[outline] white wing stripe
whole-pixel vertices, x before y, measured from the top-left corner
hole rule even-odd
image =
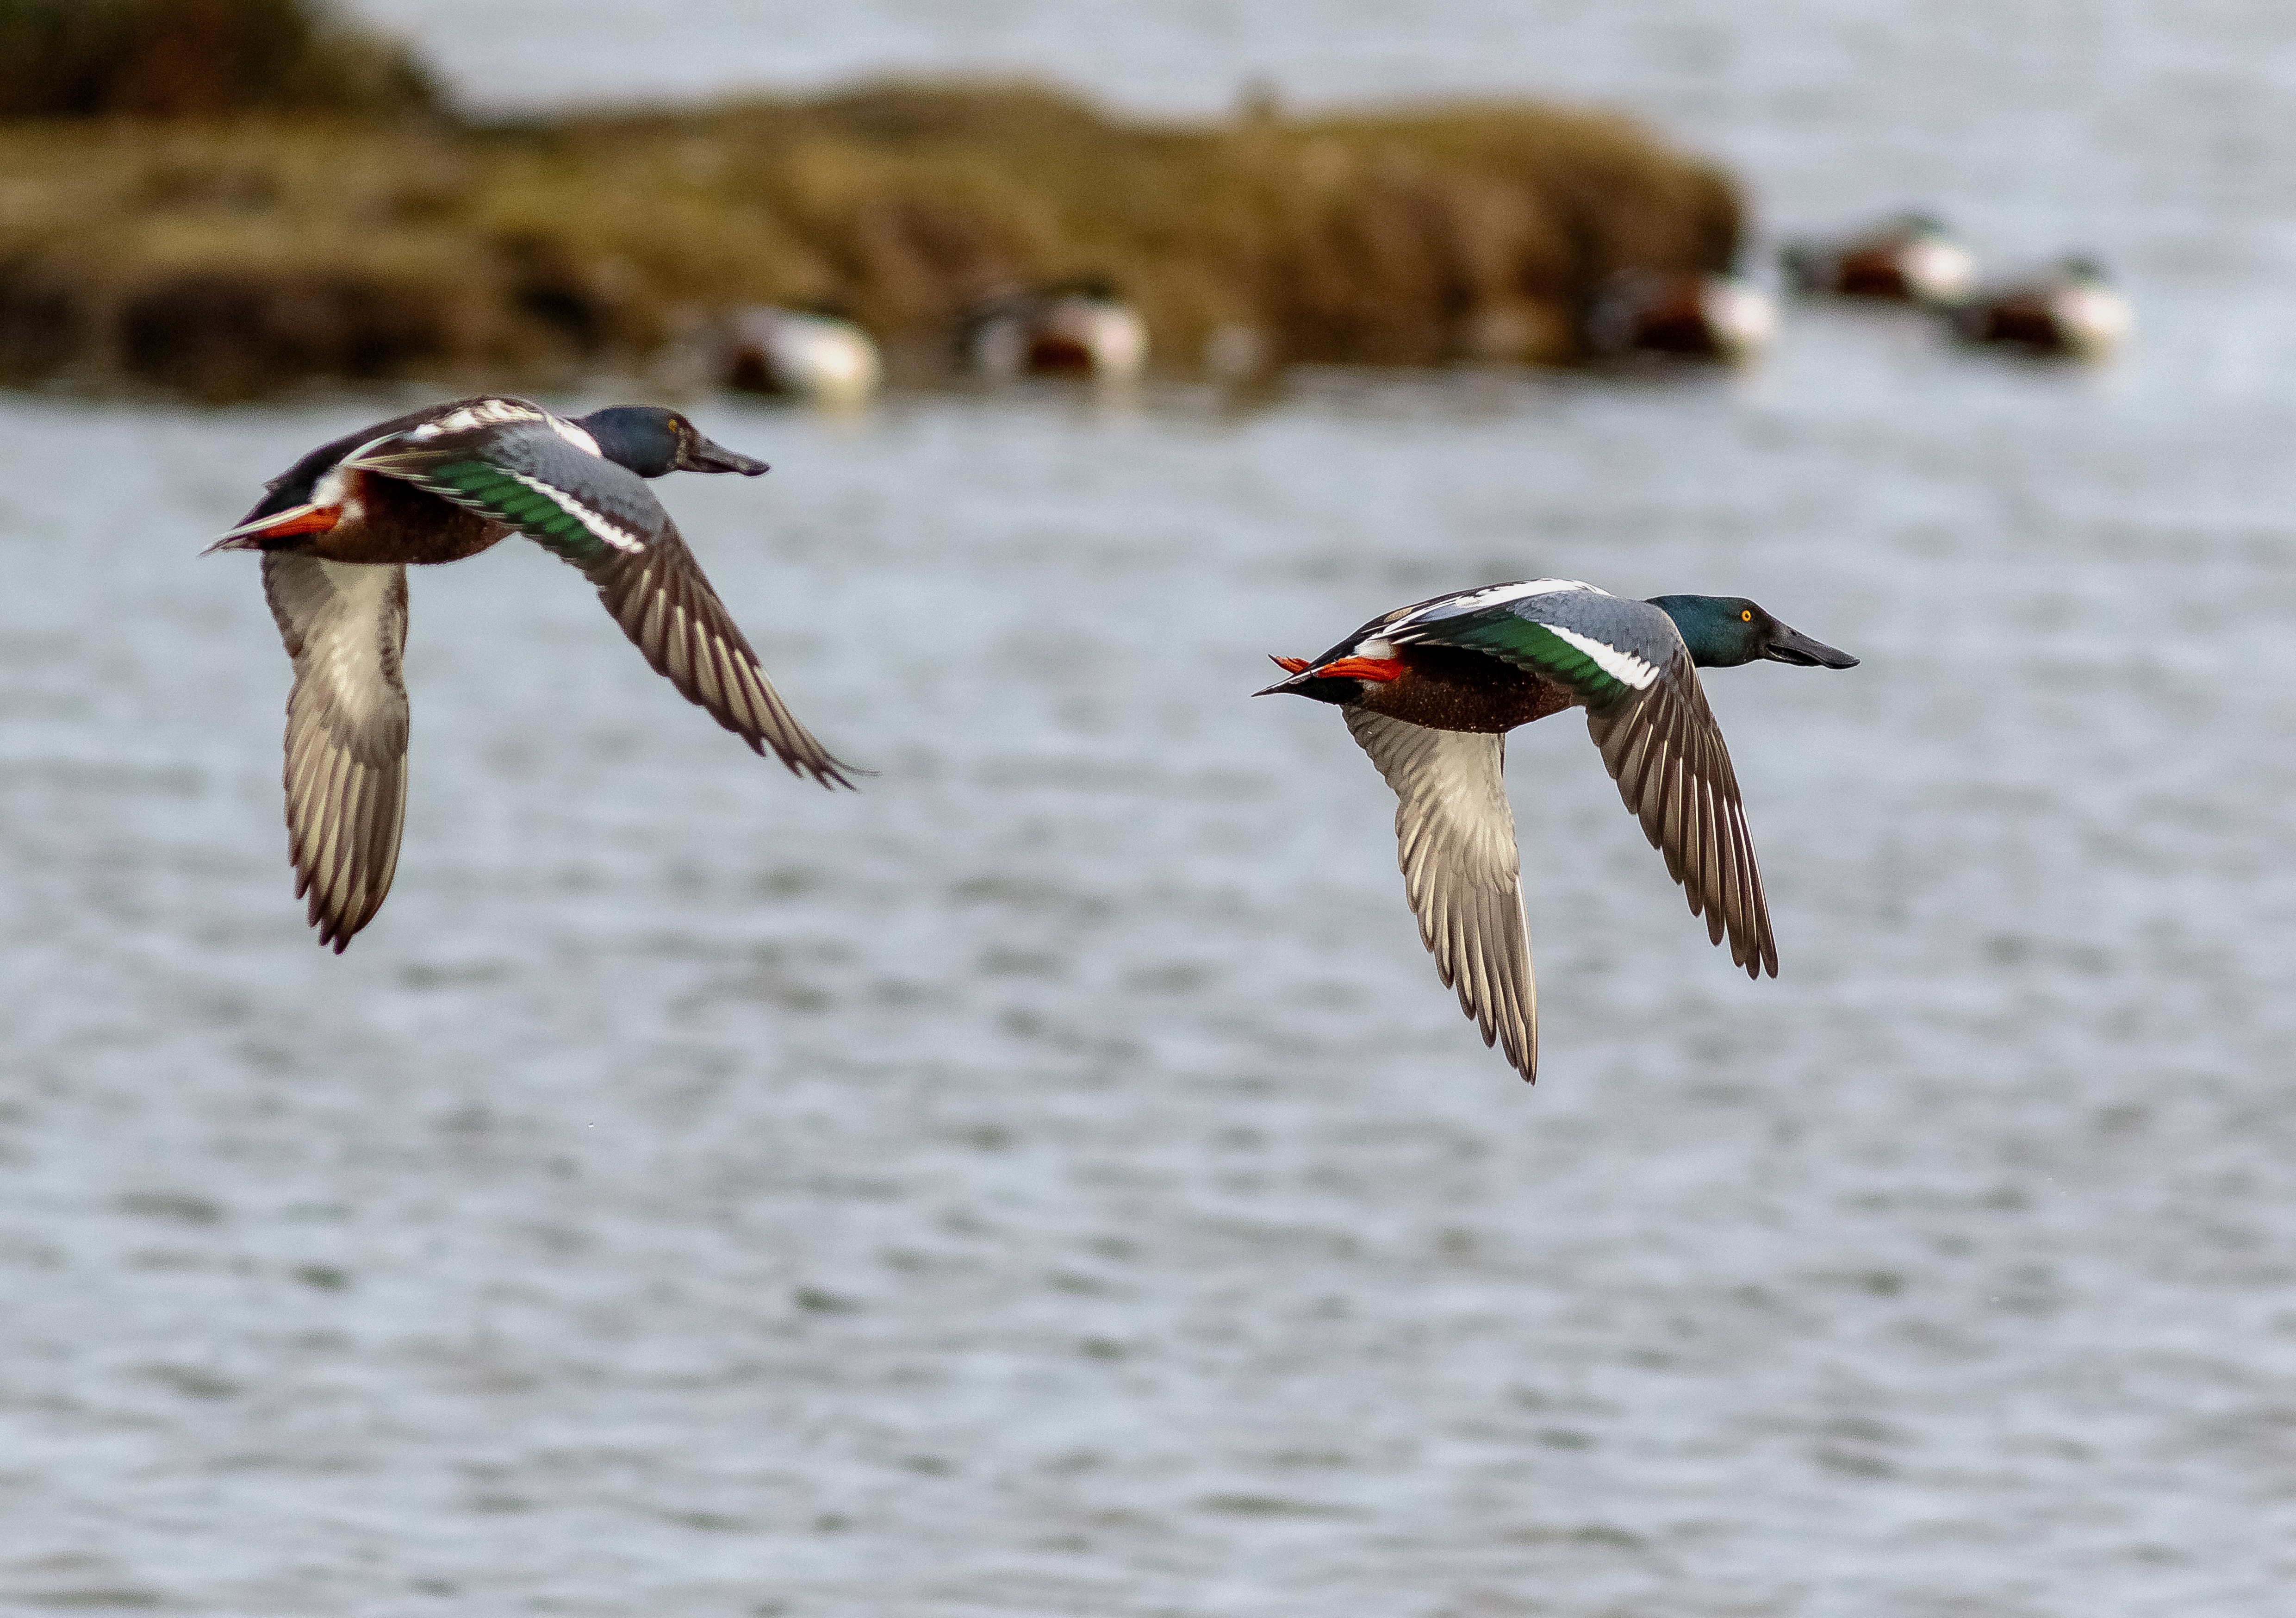
[[[1564,627],[1543,622],[1540,627],[1587,654],[1605,674],[1636,691],[1644,690],[1660,677],[1660,669],[1637,655]]]
[[[531,475],[506,468],[502,468],[512,479],[538,493],[577,517],[589,531],[610,545],[627,553],[642,553],[646,547],[638,538],[605,518],[575,496]]]
[[[545,419],[550,426],[559,436],[576,448],[594,457],[604,458],[596,439],[584,429],[573,423],[553,415],[546,415]]]

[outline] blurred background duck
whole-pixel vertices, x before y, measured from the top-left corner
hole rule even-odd
[[[1734,276],[1705,272],[1636,269],[1619,272],[1605,281],[1590,303],[1583,327],[1587,348],[1596,357],[1615,358],[1636,353],[1652,353],[1731,364],[1745,363],[1759,356],[1775,335],[1776,314],[1774,301],[1758,288]]]
[[[1145,367],[1149,345],[1145,322],[1106,280],[1089,278],[992,297],[972,308],[959,324],[959,352],[966,369],[995,379],[1037,375],[1085,377],[1118,382],[1136,378]]]
[[[856,323],[832,311],[775,307],[755,307],[738,310],[727,318],[717,363],[719,380],[728,388],[796,400],[830,409],[856,409],[868,403],[882,389],[884,368],[876,341]]]
[[[2111,284],[2102,267],[2094,259],[2074,255],[2037,275],[1977,292],[1946,310],[1951,331],[1964,342],[2005,348],[2036,357],[2101,361],[2112,357],[2126,339],[2134,322],[2127,298]]]
[[[1797,292],[1885,301],[1939,304],[1962,298],[1972,289],[1976,270],[1974,257],[1936,216],[1910,211],[1849,238],[1833,242],[1795,242],[1785,246],[1779,256],[1788,285]]]

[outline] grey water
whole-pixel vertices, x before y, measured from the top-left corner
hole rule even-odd
[[[1991,260],[2099,250],[2134,297],[2140,331],[2119,364],[2080,374],[1947,351],[1915,321],[1794,308],[1767,363],[1734,380],[1312,374],[1249,406],[1190,390],[904,398],[850,423],[702,399],[707,430],[775,464],[762,481],[682,477],[660,491],[800,714],[873,777],[832,796],[751,756],[650,672],[568,569],[514,546],[414,579],[412,801],[396,891],[343,957],[313,948],[291,891],[276,778],[287,668],[247,557],[194,558],[302,448],[404,407],[398,395],[224,411],[0,398],[0,1610],[260,1614],[1611,1615],[2043,1618],[2282,1614],[2296,1569],[2296,874],[2291,871],[2296,607],[2296,22],[2266,4],[1381,4],[692,6],[640,29],[642,8],[374,2],[484,95],[682,93],[906,66],[1021,64],[1152,110],[1216,107],[1254,74],[1304,101],[1441,89],[1541,90],[1626,106],[1742,170],[1773,231],[1923,202],[1949,211]],[[1628,593],[1736,592],[1866,661],[1845,674],[1765,665],[1710,676],[1765,865],[1783,973],[1752,984],[1707,943],[1569,716],[1518,734],[1509,752],[1545,1019],[1536,1088],[1481,1047],[1419,948],[1394,867],[1390,797],[1329,711],[1245,694],[1390,604],[1543,572]]]

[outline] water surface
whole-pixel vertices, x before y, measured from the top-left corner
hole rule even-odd
[[[303,448],[399,407],[380,397],[211,414],[18,397],[0,404],[0,1608],[244,1614],[2272,1614],[2296,1572],[2296,1286],[2286,1053],[2296,1041],[2296,883],[2286,859],[2296,561],[2286,270],[2289,106],[2264,11],[2117,9],[2068,53],[2065,9],[2030,6],[1991,44],[1965,19],[1773,10],[1726,34],[1688,7],[1542,8],[1520,78],[1629,102],[1756,162],[1770,213],[1952,202],[1997,250],[2104,242],[2130,275],[2144,327],[2122,365],[2090,377],[1946,353],[1908,322],[1799,315],[1769,365],[1741,382],[1308,375],[1262,408],[1178,390],[1115,407],[1062,393],[908,398],[850,425],[706,400],[712,435],[775,463],[767,480],[678,478],[661,491],[798,711],[874,778],[832,797],[752,757],[645,669],[573,573],[513,546],[414,579],[409,835],[390,904],[341,958],[311,947],[285,866],[276,774],[286,668],[247,557],[193,558]],[[1535,1090],[1481,1047],[1420,951],[1394,870],[1390,797],[1328,711],[1243,694],[1386,605],[1545,571],[1629,593],[1741,592],[1866,661],[1843,675],[1766,665],[1711,677],[1768,879],[1783,975],[1752,985],[1707,943],[1569,717],[1520,734],[1510,751],[1545,1017]],[[1212,105],[1243,58],[1303,86],[1402,13],[1357,6],[1294,38],[1242,6],[1111,23],[1095,85]],[[1436,9],[1396,87],[1488,77],[1494,16]],[[983,41],[1083,37],[1049,7],[981,9]],[[1852,116],[1929,84],[1927,136]],[[619,26],[576,10],[566,41]]]

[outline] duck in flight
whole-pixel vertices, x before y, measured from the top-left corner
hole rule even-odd
[[[317,448],[275,480],[248,517],[208,548],[261,551],[265,592],[294,668],[285,739],[286,818],[299,898],[308,893],[308,921],[337,952],[377,914],[393,880],[403,830],[409,710],[400,668],[407,626],[406,565],[455,562],[521,532],[580,570],[649,663],[726,727],[824,785],[852,785],[842,765],[790,712],[646,480],[676,471],[762,474],[767,466],[709,441],[676,411],[621,406],[565,420],[521,398],[482,397],[448,402],[379,423]]]
[[[1590,733],[1623,797],[1718,945],[1727,935],[1734,962],[1753,976],[1776,973],[1776,953],[1758,867],[1729,755],[1694,670],[1763,660],[1845,669],[1859,661],[1784,625],[1751,600],[1681,595],[1637,602],[1574,580],[1547,579],[1488,587],[1401,607],[1370,621],[1318,659],[1274,658],[1290,677],[1255,694],[1291,694],[1333,704],[1400,801],[1396,823],[1407,897],[1443,981],[1527,1081],[1536,1077],[1536,1000],[1513,821],[1502,778],[1505,732],[1571,707],[1586,708]]]

